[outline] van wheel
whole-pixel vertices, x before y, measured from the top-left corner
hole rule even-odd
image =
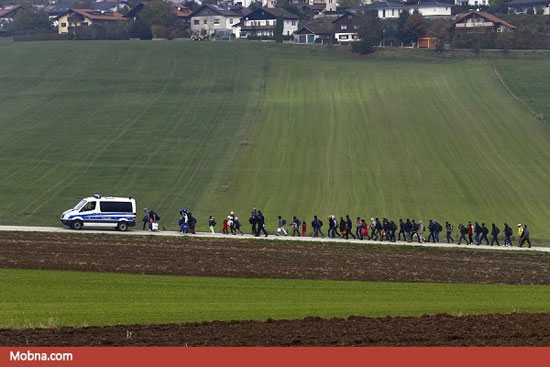
[[[81,230],[83,227],[83,222],[79,220],[75,220],[72,224],[72,228],[75,230]]]
[[[127,223],[123,222],[119,222],[117,226],[117,230],[124,232],[125,231],[129,228],[128,227]]]

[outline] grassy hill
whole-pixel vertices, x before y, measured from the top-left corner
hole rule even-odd
[[[352,57],[343,51],[251,43],[115,42],[47,42],[3,44],[0,50],[0,132],[0,223],[7,224],[57,225],[59,213],[77,203],[81,197],[97,192],[107,195],[131,195],[137,198],[139,207],[157,208],[165,224],[174,228],[180,207],[190,206],[204,227],[208,213],[220,219],[232,209],[245,220],[252,207],[262,208],[272,228],[278,214],[307,218],[319,214],[404,217],[458,221],[473,220],[531,224],[534,237],[550,239],[550,189],[550,130],[502,87],[493,70],[495,65],[510,88],[537,110],[547,108],[549,77],[544,75],[550,60],[443,60]]]

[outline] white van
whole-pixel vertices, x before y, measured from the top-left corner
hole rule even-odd
[[[61,218],[61,223],[70,227],[76,230],[80,230],[84,227],[109,227],[118,229],[120,231],[126,231],[128,227],[136,225],[136,203],[133,198],[113,197],[104,197],[96,194],[91,197],[84,198],[73,208],[62,213]]]

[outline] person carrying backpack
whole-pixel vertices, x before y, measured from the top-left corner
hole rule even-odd
[[[281,232],[286,236],[288,235],[288,234],[285,228],[287,221],[283,218],[280,216],[278,216],[278,226],[279,224],[276,234],[278,237]]]
[[[475,235],[476,245],[480,245],[481,243],[481,239],[480,241],[482,229],[478,222],[475,222],[474,233]]]
[[[191,212],[188,213],[189,218],[188,220],[189,230],[191,234],[195,234],[195,227],[197,222],[196,218],[193,217]]]
[[[491,232],[492,236],[491,245],[492,247],[495,241],[498,247],[499,246],[500,246],[498,238],[498,233],[499,235],[500,229],[497,227],[496,226],[494,222],[492,225],[492,230]]]
[[[399,219],[399,227],[398,238],[400,241],[402,240],[401,237],[403,234],[403,241],[407,240],[406,239],[405,230],[405,224],[402,219]]]
[[[458,227],[460,235],[457,245],[460,245],[463,238],[467,246],[469,243],[470,242],[466,239],[466,235],[468,232],[468,228],[463,225],[460,223]]]
[[[506,223],[505,222],[504,227],[505,225],[504,232],[505,237],[503,246],[511,247],[512,246],[512,242],[511,238],[513,234],[513,231],[511,227]]]
[[[316,216],[315,214],[314,219],[311,224],[312,225],[313,231],[312,236],[314,237],[318,237],[320,234],[322,238],[324,235],[321,230],[322,225],[323,225],[322,221],[318,219],[317,214]]]
[[[428,225],[428,229],[429,233],[427,240],[427,242],[434,242],[435,244],[435,235],[434,237],[435,227],[433,222],[430,218]]]
[[[296,217],[294,215],[292,224],[293,231],[292,236],[296,236],[300,237],[300,230],[299,232],[301,221]]]
[[[357,217],[356,224],[356,237],[361,240],[363,240],[362,230],[363,226],[362,222],[360,218],[361,217]]]
[[[412,224],[409,219],[408,217],[405,224],[405,233],[406,241],[408,242],[412,242],[411,232],[412,230]]]
[[[452,237],[452,233],[454,229],[453,225],[451,223],[447,222],[446,223],[446,235],[447,243],[453,243],[454,241]]]
[[[396,238],[395,233],[397,229],[398,228],[396,223],[392,220],[391,220],[389,224],[389,240],[392,242],[396,242]]]
[[[439,235],[442,230],[442,227],[440,223],[436,220],[434,220],[434,242],[438,243],[440,242],[440,238]]]
[[[485,240],[488,246],[490,244],[487,236],[488,236],[489,230],[486,226],[485,223],[482,223],[481,230],[481,236],[479,242],[480,245],[482,241]]]

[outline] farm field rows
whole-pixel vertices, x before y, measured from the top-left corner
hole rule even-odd
[[[232,209],[245,218],[253,206],[264,210],[271,230],[278,214],[309,219],[314,215],[341,214],[449,220],[455,222],[473,220],[531,224],[532,238],[550,239],[546,218],[550,217],[550,132],[546,122],[537,120],[502,88],[492,69],[495,65],[512,90],[542,112],[547,104],[547,60],[529,61],[530,72],[526,73],[525,60],[456,60],[380,58],[362,59],[337,50],[250,43],[118,42],[43,42],[2,44],[0,59],[3,107],[0,113],[0,221],[5,224],[57,225],[59,213],[91,193],[137,197],[139,206],[156,209],[167,227],[175,228],[180,207],[190,206],[204,229],[207,215],[213,214],[219,219]]]

